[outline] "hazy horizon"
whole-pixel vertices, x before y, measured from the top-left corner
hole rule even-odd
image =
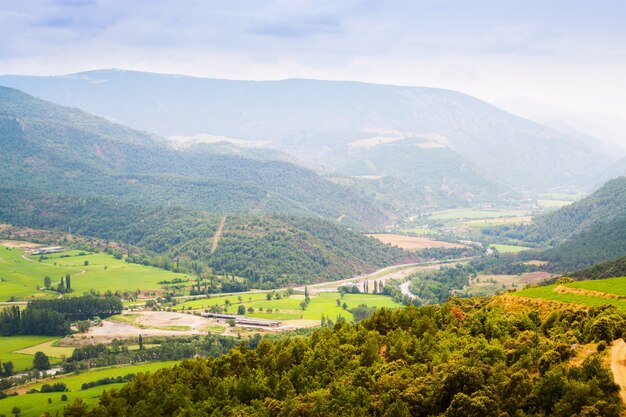
[[[626,92],[626,29],[622,23],[626,4],[615,0],[607,1],[600,7],[581,1],[514,1],[500,2],[487,0],[396,2],[353,1],[341,2],[284,1],[184,3],[152,2],[149,7],[132,3],[91,0],[31,1],[0,4],[0,73],[5,74],[36,75],[57,75],[112,68],[215,78],[261,80],[296,78],[357,81],[386,84],[442,88],[460,91],[493,103],[507,101],[520,97],[576,112],[608,113],[626,120],[626,104],[622,98]]]

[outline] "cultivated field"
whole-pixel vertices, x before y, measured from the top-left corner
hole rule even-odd
[[[14,365],[14,371],[16,372],[32,368],[34,355],[36,351],[41,351],[47,354],[50,358],[50,363],[53,364],[60,362],[61,355],[71,355],[73,348],[61,347],[54,346],[53,342],[59,338],[48,336],[6,336],[0,338],[0,361],[5,362],[11,361]]]
[[[524,217],[528,215],[528,211],[501,209],[453,209],[435,212],[434,212],[429,216],[431,219],[440,221],[459,220],[493,219],[519,217]]]
[[[599,280],[582,281],[559,285],[553,285],[542,287],[530,288],[511,294],[518,297],[536,298],[546,300],[583,305],[589,307],[610,304],[622,308],[626,308],[626,277],[614,278]]]
[[[375,238],[386,244],[388,244],[407,250],[418,250],[430,248],[464,248],[466,245],[435,240],[430,238],[409,236],[394,234],[369,234],[367,235]]]
[[[136,374],[140,372],[152,372],[165,367],[172,366],[178,362],[152,362],[135,365],[128,365],[95,369],[79,373],[50,378],[19,387],[20,395],[8,397],[0,401],[0,414],[11,415],[11,409],[15,406],[21,409],[23,417],[37,417],[46,411],[53,415],[58,412],[61,416],[63,407],[77,398],[81,398],[91,406],[97,404],[99,397],[104,390],[109,390],[114,387],[122,387],[124,383],[98,386],[85,390],[80,389],[82,384],[99,380],[108,377],[124,376],[128,374]],[[30,389],[40,389],[44,383],[52,384],[56,382],[62,382],[66,384],[69,392],[63,393],[48,393],[24,394]],[[68,401],[60,401],[63,394],[67,395]],[[49,404],[48,398],[52,400]]]
[[[517,253],[522,251],[531,249],[530,247],[511,245],[495,244],[493,244],[489,246],[495,249],[500,253]]]
[[[115,291],[154,290],[161,288],[160,281],[170,281],[175,278],[179,278],[185,281],[191,278],[187,275],[176,273],[152,267],[129,263],[105,253],[88,254],[80,256],[81,251],[71,251],[47,255],[45,259],[41,259],[37,256],[27,257],[20,248],[9,248],[5,246],[0,246],[0,301],[8,301],[13,298],[24,300],[40,297],[50,298],[56,296],[56,292],[38,290],[38,287],[43,287],[43,279],[47,274],[52,280],[54,288],[63,276],[70,273],[73,292],[69,295],[80,295],[91,289],[102,292],[109,290]]]
[[[189,301],[174,307],[177,309],[188,308],[203,310],[215,305],[225,306],[227,299],[230,305],[227,310],[228,314],[236,314],[240,304],[246,308],[246,316],[251,317],[285,321],[289,325],[297,325],[294,321],[301,320],[314,321],[318,324],[322,314],[334,320],[339,314],[349,321],[353,320],[352,313],[336,305],[339,298],[341,305],[346,304],[348,309],[356,307],[361,304],[365,304],[370,307],[379,307],[396,308],[401,306],[388,296],[369,294],[345,294],[342,298],[340,293],[322,292],[311,296],[311,300],[305,311],[301,309],[300,304],[304,299],[304,295],[296,294],[278,299],[274,298],[267,300],[267,293],[243,293],[238,296],[219,296]],[[247,312],[248,308],[254,308],[254,313]],[[237,298],[242,296],[242,302]]]

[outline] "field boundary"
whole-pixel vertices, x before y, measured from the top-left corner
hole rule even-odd
[[[552,291],[561,294],[572,294],[590,296],[599,298],[616,299],[622,299],[626,298],[626,297],[615,294],[598,291],[592,290],[588,290],[579,288],[567,287],[568,286],[559,285]]]

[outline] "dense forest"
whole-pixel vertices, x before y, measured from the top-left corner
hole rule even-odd
[[[338,323],[331,329],[318,330],[309,336],[276,340],[261,340],[254,349],[244,344],[217,358],[195,359],[150,375],[138,374],[127,386],[104,393],[98,406],[89,413],[80,399],[66,407],[64,416],[236,416],[247,415],[270,416],[440,416],[453,417],[556,416],[561,417],[586,416],[619,417],[623,408],[617,393],[619,389],[599,354],[589,354],[578,366],[569,362],[573,355],[572,344],[600,341],[599,346],[623,336],[625,315],[615,308],[606,306],[584,310],[555,312],[542,321],[537,313],[513,314],[488,305],[485,299],[452,300],[440,306],[410,307],[393,311],[382,309],[358,324]]]
[[[387,245],[330,221],[320,219],[289,216],[259,216],[237,215],[227,217],[219,243],[213,253],[212,245],[221,217],[207,213],[184,208],[137,205],[104,198],[75,198],[71,196],[4,188],[0,192],[0,219],[12,224],[34,228],[52,229],[124,243],[140,249],[141,253],[133,253],[130,260],[163,268],[202,275],[209,272],[234,274],[246,278],[249,287],[270,289],[292,284],[341,279],[396,263],[418,260],[418,256]]]

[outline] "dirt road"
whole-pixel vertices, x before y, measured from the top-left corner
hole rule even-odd
[[[626,343],[621,338],[620,340],[614,341],[610,352],[611,366],[611,371],[613,372],[615,381],[620,387],[620,396],[625,404],[626,402]]]
[[[211,250],[211,254],[213,254],[216,250],[218,246],[219,240],[221,236],[223,228],[225,224],[226,219],[225,215],[221,220],[214,236]]]

